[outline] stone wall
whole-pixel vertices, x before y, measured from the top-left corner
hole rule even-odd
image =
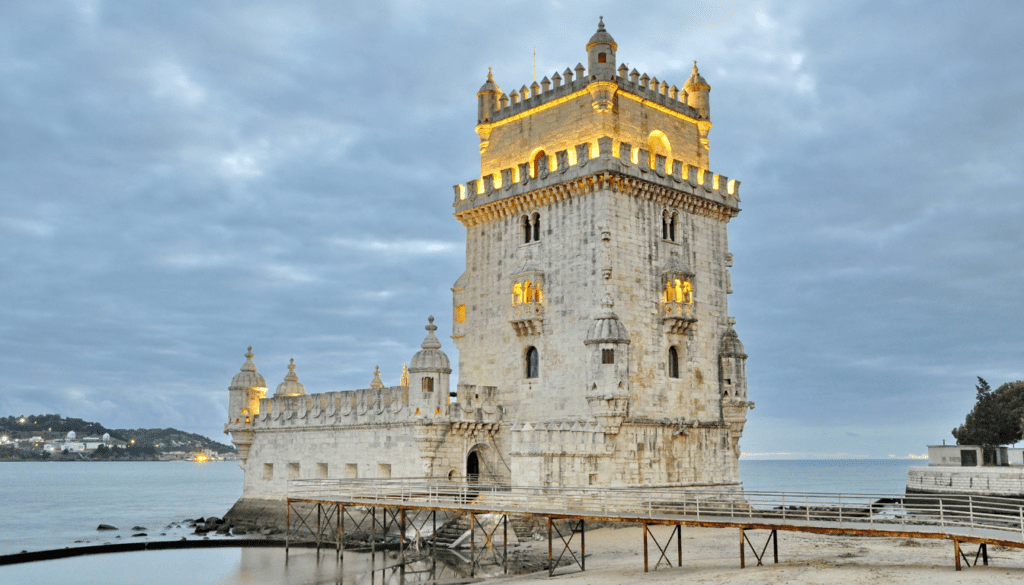
[[[1024,468],[1014,467],[951,467],[930,466],[926,467],[911,467],[908,473],[906,493],[961,494],[971,494],[1016,497],[1024,497]]]

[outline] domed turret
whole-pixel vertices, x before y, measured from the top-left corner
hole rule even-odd
[[[295,373],[295,368],[294,359],[291,359],[288,368],[289,372],[285,375],[283,383],[279,384],[275,392],[275,396],[296,396],[305,394],[305,389],[303,385],[299,383],[297,375]]]
[[[615,53],[617,45],[613,38],[605,29],[602,16],[599,21],[598,29],[589,41],[586,47],[588,54],[588,73],[590,81],[600,80],[605,81],[613,80],[616,76],[615,69]]]
[[[702,118],[706,120],[710,119],[709,94],[711,88],[707,82],[700,74],[695,60],[691,75],[684,86],[687,96],[687,104],[697,110]]]
[[[433,323],[434,319],[433,316],[428,316],[428,325],[424,328],[429,332],[421,344],[421,351],[417,352],[412,358],[409,373],[425,370],[446,370],[449,374],[451,371],[449,359],[445,353],[439,349],[442,347],[434,332],[438,329]]]
[[[734,357],[743,359],[747,358],[742,344],[731,322],[728,327],[723,336],[720,354],[722,356]]]
[[[428,333],[421,345],[421,349],[412,357],[408,371],[410,395],[414,392],[422,392],[421,397],[428,405],[439,408],[443,404],[447,404],[449,395],[449,377],[451,370],[449,358],[441,349],[441,344],[435,334],[437,327],[433,324],[434,316],[428,316],[428,325],[424,327]]]
[[[381,379],[380,376],[379,366],[375,366],[374,376],[370,383],[369,388],[385,388],[384,384]]]
[[[73,431],[69,431],[66,436],[66,440],[72,441],[71,440],[76,440],[76,433]]]
[[[264,377],[258,373],[257,369],[252,359],[254,356],[251,345],[249,346],[245,355],[246,359],[245,363],[241,367],[240,372],[235,375],[232,380],[229,389],[242,389],[259,388],[266,389],[266,383]]]
[[[487,79],[478,92],[478,117],[477,124],[482,124],[489,123],[493,112],[498,108],[499,98],[502,94],[500,87],[494,82],[493,75],[490,67],[488,71]]]
[[[602,303],[602,311],[594,318],[594,322],[590,328],[584,343],[588,345],[605,343],[616,344],[629,344],[631,341],[627,330],[612,310],[614,303],[610,295],[606,295]]]
[[[630,386],[629,371],[629,345],[631,341],[628,332],[613,311],[614,301],[610,295],[605,295],[602,304],[602,310],[595,316],[584,343],[590,347],[591,356],[586,378],[586,398],[591,415],[598,419],[607,432],[616,433],[628,411]]]

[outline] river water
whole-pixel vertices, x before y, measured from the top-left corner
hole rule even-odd
[[[3,504],[0,520],[0,554],[129,541],[199,539],[187,527],[173,525],[199,516],[222,516],[241,494],[242,472],[235,462],[14,462],[0,464],[0,500]],[[313,563],[315,552],[293,549],[287,568],[283,561],[283,551],[275,549],[210,549],[109,554],[0,567],[0,583],[116,584],[121,583],[193,583],[203,585],[342,582],[331,553],[329,562]],[[927,463],[910,460],[887,459],[883,460],[741,460],[740,469],[746,490],[903,494],[909,467]],[[370,557],[346,553],[345,582],[370,582]],[[119,531],[97,532],[100,522],[116,526]],[[382,555],[372,561],[378,572],[388,563]]]

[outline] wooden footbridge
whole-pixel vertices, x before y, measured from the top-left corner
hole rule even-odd
[[[682,566],[681,526],[693,526],[738,529],[740,568],[745,568],[748,548],[760,566],[771,544],[774,563],[778,563],[777,530],[842,535],[944,539],[952,542],[955,569],[988,562],[988,545],[1024,548],[1024,500],[972,495],[911,495],[754,492],[737,489],[549,487],[517,486],[479,479],[404,478],[400,479],[344,479],[290,480],[287,499],[287,540],[315,540],[318,547],[334,545],[339,556],[343,555],[346,517],[373,550],[388,534],[404,558],[408,543],[418,545],[420,539],[409,535],[430,534],[427,544],[436,546],[438,512],[468,515],[471,576],[485,554],[507,570],[508,517],[546,518],[548,542],[548,573],[552,576],[564,557],[571,565],[585,571],[585,523],[623,522],[643,525],[645,572],[663,565]],[[666,543],[658,542],[649,528],[654,524],[674,527]],[[764,545],[758,550],[748,533],[753,530],[768,531]],[[648,545],[653,543],[657,556],[652,568]],[[968,555],[963,544],[978,545],[977,551]]]

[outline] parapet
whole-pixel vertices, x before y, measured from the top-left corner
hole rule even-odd
[[[604,136],[595,142],[576,145],[574,149],[556,152],[554,169],[547,157],[539,158],[536,176],[531,176],[531,162],[525,161],[517,165],[453,187],[455,214],[464,224],[471,225],[479,222],[474,218],[478,209],[493,204],[507,209],[514,198],[543,189],[597,174],[613,173],[675,190],[702,200],[726,208],[729,218],[739,213],[739,181],[660,155],[656,155],[654,169],[650,165],[650,155],[647,149],[635,147],[627,143],[620,143],[613,153],[614,139]]]
[[[608,83],[608,81],[591,81],[585,74],[585,69],[582,64],[577,64],[575,72],[567,67],[562,74],[554,73],[550,80],[546,76],[539,84],[535,82],[528,87],[525,85],[507,95],[503,93],[497,99],[494,110],[489,118],[491,125],[541,106],[557,101],[567,101],[580,93],[588,91],[588,86],[592,83]],[[617,86],[617,90],[660,105],[695,121],[702,119],[700,111],[687,104],[687,94],[685,90],[646,74],[640,75],[635,69],[627,74],[628,69],[622,65],[613,81]]]

